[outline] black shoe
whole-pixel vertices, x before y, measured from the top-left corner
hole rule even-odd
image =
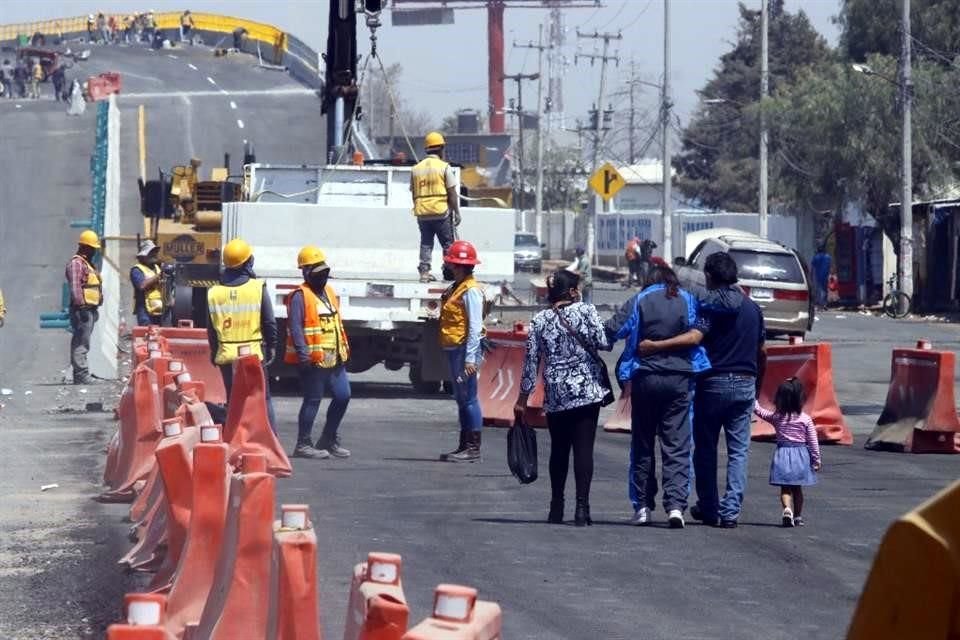
[[[561,497],[559,500],[551,500],[547,522],[553,524],[563,524],[564,506],[564,501]]]
[[[459,436],[459,443],[457,449],[448,453],[441,454],[439,459],[442,461],[448,461],[451,456],[464,452],[467,448],[467,431],[461,430]]]
[[[706,525],[715,527],[719,525],[720,521],[718,517],[707,518],[705,517],[698,503],[690,507],[689,512],[692,519],[699,521]]]
[[[577,501],[574,519],[574,524],[579,527],[592,525],[592,520],[590,516],[590,508],[587,499],[583,498],[578,498]]]
[[[462,452],[453,454],[447,457],[446,461],[456,463],[460,463],[467,462],[471,463],[481,461],[480,446],[481,448],[481,431],[468,431],[466,437],[466,449]]]
[[[721,519],[719,522],[719,528],[728,529],[734,529],[738,527],[738,523],[737,520],[733,520]]]

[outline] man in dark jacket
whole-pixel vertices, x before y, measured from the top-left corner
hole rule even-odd
[[[694,344],[702,344],[711,362],[711,369],[698,376],[694,405],[694,461],[698,504],[690,510],[693,517],[715,526],[735,529],[740,513],[747,479],[751,418],[757,390],[761,384],[765,362],[764,346],[765,328],[761,310],[737,285],[737,265],[727,252],[719,252],[707,257],[704,267],[708,291],[701,292],[700,309],[705,321],[703,325],[669,340],[642,342],[637,349],[647,355],[665,350],[688,348]],[[725,434],[728,454],[726,492],[720,499],[717,483],[717,447],[721,428]]]

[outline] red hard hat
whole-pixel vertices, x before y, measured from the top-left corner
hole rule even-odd
[[[444,262],[448,264],[463,265],[478,265],[480,262],[477,257],[477,252],[474,246],[470,242],[462,240],[458,240],[452,244],[444,257]]]

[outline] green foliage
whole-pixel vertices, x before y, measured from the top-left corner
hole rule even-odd
[[[674,161],[678,174],[678,187],[685,196],[708,207],[736,211],[755,211],[757,206],[760,76],[760,12],[748,9],[741,3],[737,39],[732,49],[721,57],[714,75],[700,92],[701,101],[688,126],[680,132],[681,149]],[[771,93],[790,84],[806,69],[827,63],[834,58],[824,39],[816,32],[803,12],[792,14],[784,11],[783,0],[771,0],[769,10],[769,83]],[[771,138],[771,155],[776,151],[778,142]]]
[[[837,21],[842,28],[840,50],[849,60],[863,62],[871,53],[898,57],[901,47],[901,0],[844,0]],[[950,64],[960,50],[960,0],[911,0],[911,34],[914,39],[915,56],[938,61],[942,64]]]

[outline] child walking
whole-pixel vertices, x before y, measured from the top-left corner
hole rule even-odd
[[[815,427],[810,416],[803,412],[804,394],[802,383],[796,377],[790,377],[779,386],[774,399],[775,409],[771,411],[762,407],[757,401],[755,405],[755,414],[774,426],[776,433],[777,446],[771,463],[769,483],[781,489],[780,497],[783,508],[782,523],[784,527],[804,526],[802,514],[804,502],[803,487],[816,484],[816,473],[821,468],[821,456]]]

